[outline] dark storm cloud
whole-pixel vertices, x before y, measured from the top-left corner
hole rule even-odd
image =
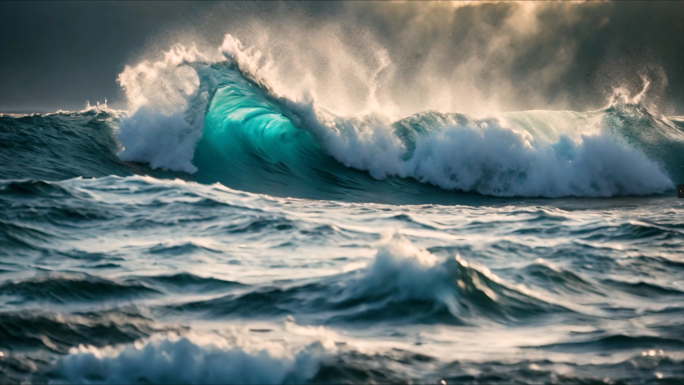
[[[172,24],[185,22],[212,5],[207,2],[37,2],[0,2],[0,110],[35,110],[80,109],[88,98],[91,102],[115,99],[120,91],[115,79],[128,58],[145,45],[147,39]]]
[[[115,78],[125,66],[152,46],[170,45],[174,39],[184,35],[185,31],[215,44],[220,44],[221,39],[231,25],[251,18],[274,17],[294,6],[280,3],[187,1],[35,1],[0,1],[0,111],[53,111],[59,109],[81,109],[86,101],[117,100],[121,92]],[[310,12],[340,8],[338,3],[306,5]]]
[[[486,98],[502,92],[507,94],[501,102],[505,109],[550,107],[578,109],[595,108],[603,103],[615,87],[627,86],[635,93],[643,84],[642,75],[650,79],[653,98],[668,112],[684,113],[684,2],[607,2],[573,3],[565,2],[475,3],[433,3],[410,3],[352,3],[351,8],[362,24],[371,26],[387,48],[394,62],[403,67],[408,82],[426,72],[441,74],[440,79],[448,79],[457,86],[468,79]]]
[[[176,41],[189,39],[208,46],[217,46],[225,33],[250,34],[248,19],[285,28],[292,24],[307,24],[312,31],[324,23],[335,22],[352,37],[358,30],[367,30],[388,52],[393,65],[384,76],[394,77],[385,91],[406,95],[405,103],[429,105],[438,87],[447,88],[453,108],[469,109],[477,99],[488,100],[504,109],[555,108],[587,109],[600,106],[615,87],[622,85],[638,91],[644,74],[653,82],[653,96],[665,112],[684,114],[684,2],[552,3],[472,3],[380,2],[317,3],[107,2],[0,2],[0,110],[33,110],[79,109],[86,100],[116,99],[120,91],[115,79],[126,63],[130,64],[147,51],[164,49]]]

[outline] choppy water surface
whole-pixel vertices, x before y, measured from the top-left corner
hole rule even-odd
[[[483,206],[391,205],[277,198],[232,190],[222,186],[138,176],[57,181],[2,181],[0,187],[2,254],[0,270],[0,334],[3,381],[126,382],[388,382],[404,381],[461,383],[478,382],[677,382],[683,378],[684,329],[684,205],[672,198],[627,198],[581,202],[579,210],[577,200],[506,203]]]

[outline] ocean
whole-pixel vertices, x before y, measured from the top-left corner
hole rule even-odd
[[[75,112],[0,115],[0,383],[342,383],[526,383],[684,383],[684,200],[677,199],[675,185],[684,182],[684,117],[662,116],[639,98],[618,93],[601,109],[586,112],[537,110],[479,116],[426,109],[394,121],[371,113],[348,117],[314,103],[284,97],[251,65],[254,54],[228,35],[220,61],[175,60],[151,68],[173,74],[178,89],[162,88],[171,102],[185,106],[177,111],[140,102],[129,110],[114,110],[100,104]],[[124,76],[119,81],[134,95],[144,98]]]

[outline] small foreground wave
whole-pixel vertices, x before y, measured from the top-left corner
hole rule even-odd
[[[269,384],[300,383],[311,379],[318,371],[318,362],[315,356],[316,345],[297,352],[275,352],[264,349],[253,351],[232,345],[216,336],[210,339],[189,336],[177,338],[157,338],[118,348],[99,348],[82,346],[72,349],[70,355],[60,360],[55,369],[58,378],[54,383],[127,383],[131,384],[150,383],[199,384]]]

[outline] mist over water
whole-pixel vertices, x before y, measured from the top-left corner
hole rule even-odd
[[[624,74],[597,81],[590,97],[562,84],[581,62],[583,33],[599,35],[630,11],[619,4],[479,3],[328,4],[330,15],[315,7],[281,6],[300,13],[253,5],[235,13],[253,15],[218,27],[213,19],[232,9],[220,3],[192,29],[179,29],[124,67],[116,79],[126,100],[124,110],[89,102],[82,111],[0,115],[0,382],[101,383],[591,383],[678,383],[684,380],[684,226],[682,201],[675,198],[675,185],[684,181],[684,118],[669,113],[676,104],[668,87],[667,60],[612,68]]]

